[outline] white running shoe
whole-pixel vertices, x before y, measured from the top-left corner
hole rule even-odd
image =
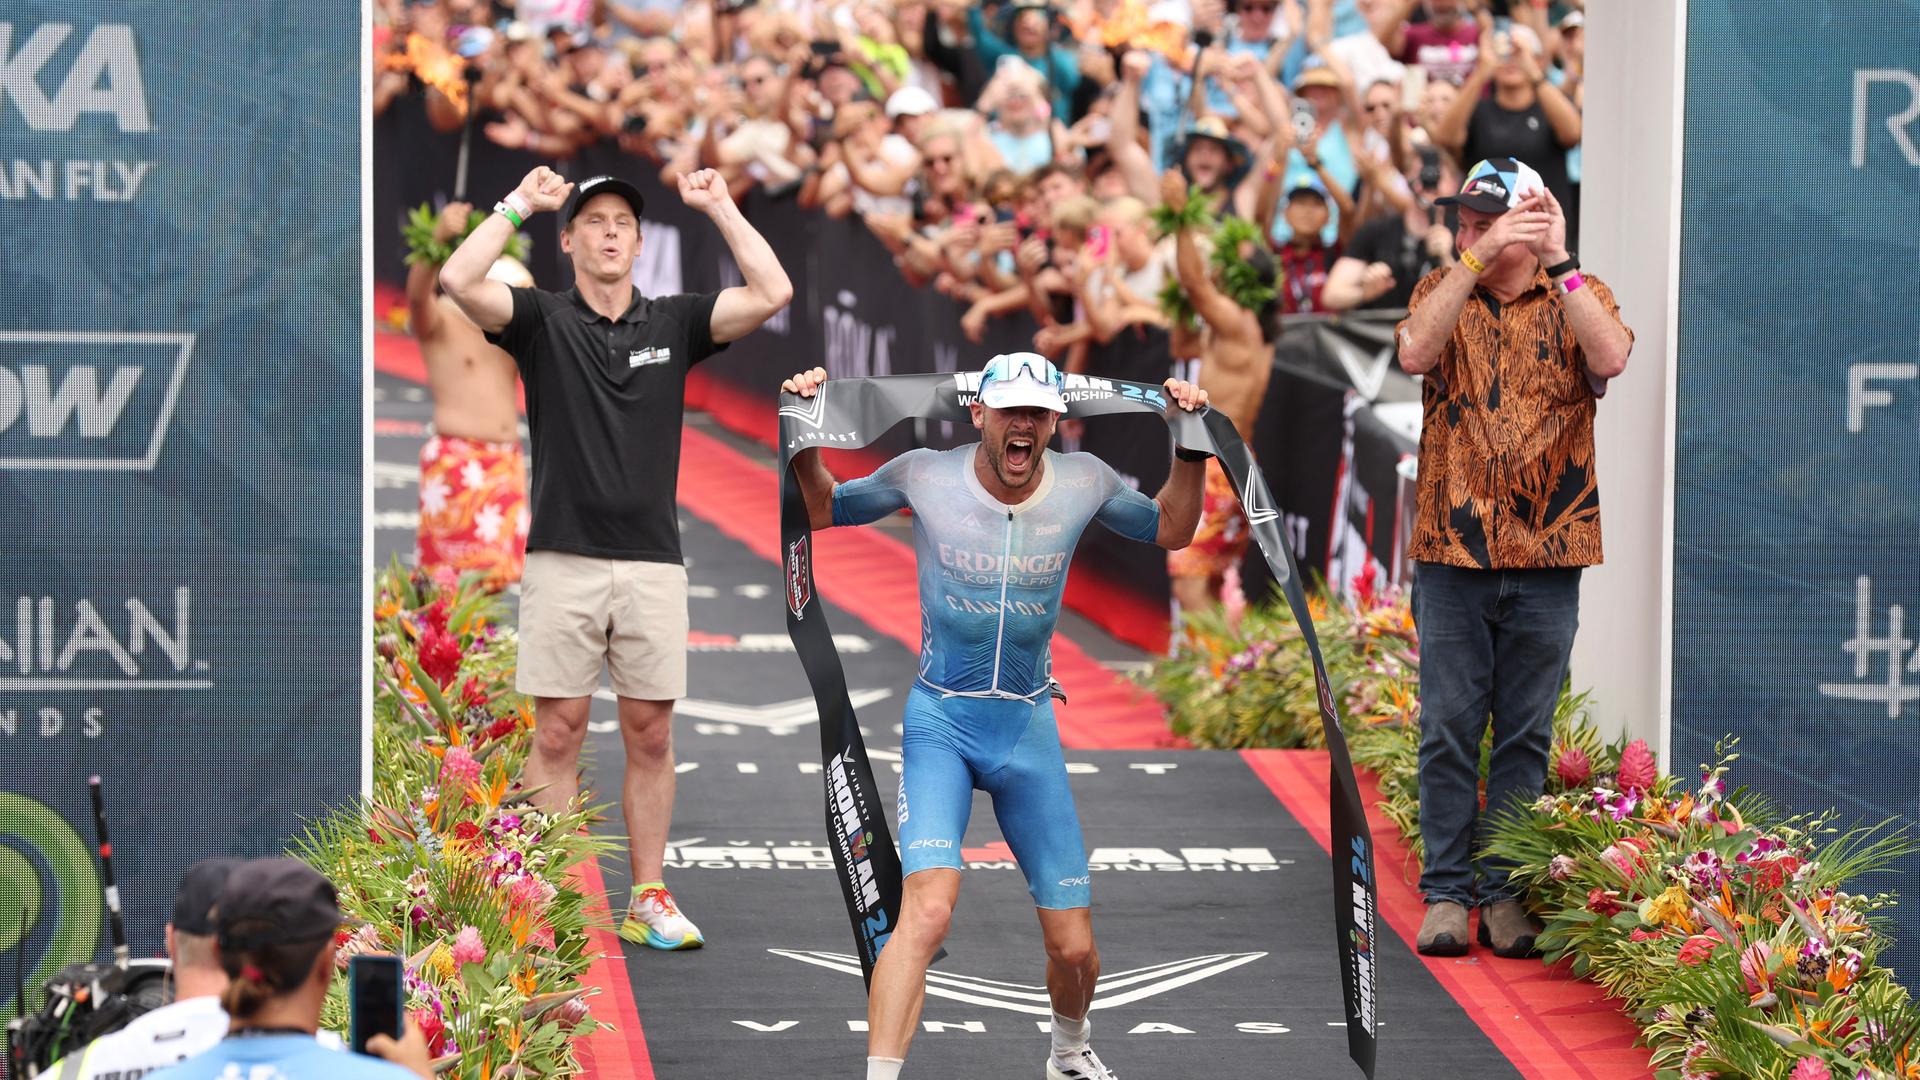
[[[676,950],[698,948],[704,944],[704,938],[696,925],[679,911],[670,892],[664,888],[649,888],[634,896],[618,935],[625,940],[663,950]]]
[[[1104,1064],[1090,1046],[1083,1046],[1064,1057],[1056,1053],[1049,1057],[1046,1070],[1046,1080],[1117,1080],[1116,1074]]]

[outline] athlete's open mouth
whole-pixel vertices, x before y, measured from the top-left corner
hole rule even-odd
[[[1033,440],[1015,437],[1007,442],[1004,460],[1009,470],[1016,472],[1024,471],[1030,465],[1034,451]]]

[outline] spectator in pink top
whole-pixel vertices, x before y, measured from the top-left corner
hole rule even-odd
[[[1463,0],[1390,0],[1377,5],[1371,19],[1374,34],[1393,58],[1407,64],[1416,64],[1424,69],[1429,79],[1459,84],[1474,70],[1478,55],[1480,28],[1473,19],[1466,17]],[[1425,22],[1410,22],[1414,9],[1423,5],[1426,17]]]

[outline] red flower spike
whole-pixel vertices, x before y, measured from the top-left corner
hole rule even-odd
[[[1637,792],[1644,793],[1652,791],[1658,777],[1658,770],[1652,753],[1644,740],[1634,740],[1622,751],[1618,779],[1621,789],[1629,793]]]
[[[457,640],[441,630],[429,626],[421,635],[418,659],[422,669],[443,689],[450,685],[457,675],[462,656]]]
[[[1554,764],[1555,774],[1564,788],[1571,790],[1581,788],[1592,775],[1592,764],[1583,750],[1575,746],[1564,746]]]

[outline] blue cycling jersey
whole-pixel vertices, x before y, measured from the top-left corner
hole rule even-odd
[[[1057,621],[1071,554],[1088,522],[1097,520],[1121,536],[1153,543],[1159,528],[1158,503],[1126,485],[1106,463],[1089,454],[1046,452],[1036,491],[1020,504],[1003,504],[987,492],[974,471],[978,444],[946,451],[914,450],[893,459],[868,477],[837,485],[832,495],[835,526],[865,524],[907,507],[913,511],[923,629],[919,681],[945,695],[1030,699],[1050,689],[1050,639]]]

